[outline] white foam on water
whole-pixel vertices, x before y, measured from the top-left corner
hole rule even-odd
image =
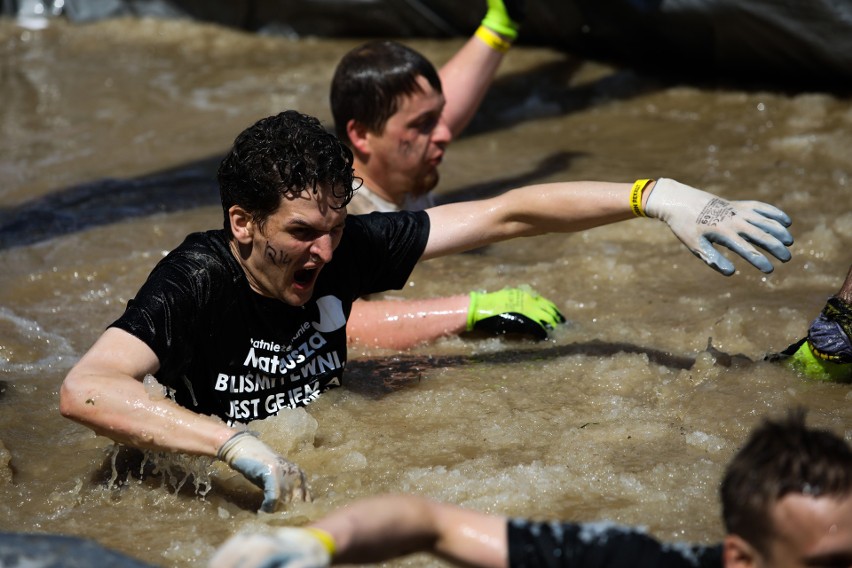
[[[0,379],[8,381],[38,379],[44,378],[45,374],[54,374],[58,370],[69,368],[76,360],[76,356],[68,340],[63,336],[43,329],[38,322],[18,315],[7,307],[0,307],[0,327],[3,331],[0,347]]]

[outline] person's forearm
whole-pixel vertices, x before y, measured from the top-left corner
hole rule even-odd
[[[447,297],[411,300],[359,300],[354,303],[350,317],[347,323],[347,334],[350,342],[376,348],[408,349],[422,343],[465,331],[470,303],[470,295],[459,295]]]
[[[60,409],[63,415],[90,428],[100,435],[108,437],[117,442],[145,450],[172,451],[215,457],[221,445],[236,432],[219,419],[197,414],[169,400],[147,392],[143,383],[130,376],[120,377],[103,375],[94,370],[84,368],[72,371],[63,383],[60,394]]]
[[[335,541],[337,551],[333,559],[334,564],[376,563],[414,552],[430,552],[456,564],[465,566],[502,567],[506,565],[507,557],[505,518],[473,511],[411,495],[387,495],[363,499],[334,512],[312,525],[327,531]]]
[[[439,71],[443,93],[447,103],[441,115],[455,138],[461,133],[475,114],[493,80],[504,54],[489,47],[476,37],[471,37],[467,42]]]
[[[455,253],[511,238],[538,235],[550,232],[574,232],[633,218],[630,202],[631,183],[577,181],[535,185],[512,190],[491,199],[456,203],[428,209],[431,225],[429,240],[423,259]],[[642,195],[645,203],[653,188],[651,184]],[[442,215],[449,210],[452,215]]]

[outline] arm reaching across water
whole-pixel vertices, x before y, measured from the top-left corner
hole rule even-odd
[[[538,340],[546,339],[549,331],[566,320],[555,304],[532,290],[522,287],[504,289],[496,292],[488,293],[474,291],[467,295],[402,301],[390,300],[372,300],[355,302],[347,325],[350,342],[383,348],[408,349],[426,341],[470,331],[482,332],[493,335],[523,335]]]
[[[269,534],[245,533],[234,536],[225,543],[211,560],[209,568],[319,568],[335,564],[376,563],[416,552],[429,552],[457,565],[496,568],[506,566],[508,557],[506,518],[477,512],[415,496],[399,495],[386,495],[359,500],[347,507],[335,511],[307,528],[279,528]]]
[[[146,391],[142,381],[146,375],[156,373],[160,362],[146,343],[120,329],[110,327],[71,370],[62,385],[60,392],[60,411],[64,416],[87,426],[99,434],[133,447],[146,450],[178,452],[220,458],[264,491],[263,511],[272,511],[281,503],[293,498],[310,499],[303,472],[255,438],[229,427],[220,419],[195,413],[166,398],[154,398]]]
[[[428,210],[432,226],[423,259],[451,254],[512,238],[539,235],[551,232],[574,232],[629,219],[635,216],[646,216],[662,220],[691,252],[720,273],[731,276],[734,266],[713,247],[713,243],[724,245],[763,272],[772,272],[773,265],[755,245],[784,263],[792,257],[787,247],[794,241],[787,228],[792,222],[784,212],[770,205],[754,201],[731,201],[668,179],[640,180],[633,184],[601,182],[567,182],[527,186],[487,200],[449,204]]]

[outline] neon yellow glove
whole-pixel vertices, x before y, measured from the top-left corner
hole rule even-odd
[[[512,41],[517,38],[518,31],[526,15],[526,4],[525,0],[487,0],[488,10],[485,17],[480,24]]]
[[[554,303],[528,288],[506,288],[497,292],[489,293],[471,292],[466,330],[471,331],[483,331],[495,334],[518,334],[531,335],[538,340],[546,339],[548,331],[557,325],[566,321]]]
[[[852,381],[852,364],[835,363],[815,356],[806,337],[789,346],[781,353],[767,356],[766,360],[773,362],[779,362],[791,369],[804,375],[810,379],[846,383]]]
[[[780,355],[767,357],[772,361],[781,360],[789,367],[813,379],[840,382],[852,382],[852,306],[837,297],[831,297],[820,314],[810,325],[807,336],[787,348]]]

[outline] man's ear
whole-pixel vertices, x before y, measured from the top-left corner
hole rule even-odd
[[[724,538],[723,549],[723,564],[725,568],[761,568],[763,565],[763,559],[759,552],[750,544],[741,537],[734,534],[729,534]]]
[[[357,154],[369,154],[371,150],[369,136],[370,133],[367,127],[354,119],[350,119],[347,123],[346,130],[350,145]]]
[[[243,244],[251,244],[255,227],[251,215],[238,205],[234,205],[228,211],[231,231],[238,243]]]

